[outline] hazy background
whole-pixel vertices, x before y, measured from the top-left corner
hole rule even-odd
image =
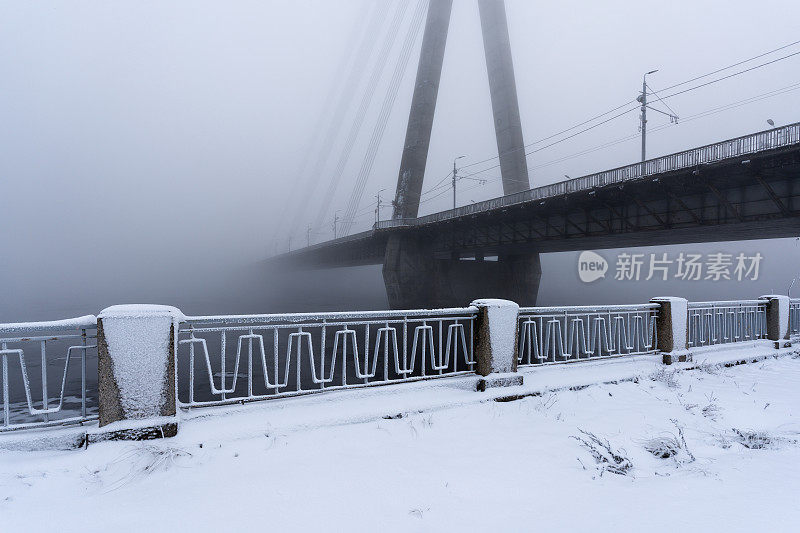
[[[299,196],[308,223],[314,218],[341,147],[335,144],[325,170],[297,195],[298,169],[321,148],[311,143],[313,130],[326,124],[333,110],[323,103],[344,74],[338,66],[353,32],[364,24],[368,0],[28,2],[0,0],[0,321],[47,319],[94,312],[114,303],[147,302],[179,305],[187,314],[385,307],[380,266],[268,276],[258,263],[274,250],[279,230],[299,207],[291,199]],[[559,1],[506,0],[525,141],[531,143],[637,97],[643,71],[661,69],[648,79],[655,91],[792,42],[800,36],[800,8],[795,0],[738,1]],[[455,0],[428,163],[426,190],[447,174],[456,155],[464,165],[497,155],[477,8],[473,0]],[[797,89],[697,119],[698,114],[800,83],[800,56],[668,100],[684,121],[668,128],[669,119],[651,112],[648,156],[656,156],[768,128],[767,118],[780,125],[800,120]],[[544,255],[540,304],[635,302],[666,293],[697,298],[754,297],[769,291],[784,292],[800,263],[800,250],[793,240],[667,247],[660,251],[761,253],[765,256],[758,282],[617,282],[610,278],[586,285],[577,281],[577,253]],[[632,113],[528,157],[534,186],[634,162],[639,157],[638,114]],[[353,228],[357,232],[373,224],[372,195],[385,187],[384,198],[393,197],[419,51],[412,55]],[[413,1],[326,219],[345,207],[414,6]],[[481,174],[487,183],[461,181],[460,204],[501,195],[498,169]],[[447,193],[422,204],[421,214],[448,208],[452,198]],[[327,224],[311,236],[314,243],[332,237]],[[291,246],[300,247],[306,240],[304,221]],[[796,45],[747,66],[800,50]],[[356,105],[349,107],[341,131],[348,130]],[[361,66],[365,79],[373,67],[372,57]],[[387,24],[372,37],[378,49]],[[600,252],[613,264],[617,251]]]

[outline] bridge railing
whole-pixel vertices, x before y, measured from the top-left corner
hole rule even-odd
[[[682,298],[659,297],[648,304],[558,307],[521,307],[505,300],[478,300],[468,307],[426,310],[251,315],[185,316],[177,309],[163,306],[118,306],[106,309],[98,318],[106,335],[99,335],[95,316],[52,322],[0,324],[0,363],[2,367],[2,423],[0,431],[79,423],[98,419],[106,426],[121,422],[114,431],[139,435],[152,429],[158,436],[177,429],[178,420],[165,422],[178,408],[204,407],[438,378],[479,374],[476,390],[498,383],[521,384],[523,375],[513,375],[516,366],[555,364],[660,353],[665,364],[689,359],[694,351],[709,346],[767,339],[777,348],[787,348],[786,327],[794,337],[800,334],[800,299],[769,295],[757,300],[690,302]],[[105,393],[99,399],[96,381],[86,379],[92,374],[103,379]],[[87,440],[106,438],[89,431]],[[151,403],[158,406],[156,419],[149,409]],[[146,427],[148,416],[156,426]]]
[[[570,362],[618,356],[652,354],[657,351],[656,321],[659,304],[632,305],[577,307],[536,307],[520,308],[519,321],[518,365],[529,365]]]
[[[767,325],[766,300],[740,300],[732,301],[690,302],[688,306],[688,348],[693,348],[763,339],[767,338]]]
[[[424,225],[537,200],[541,200],[579,191],[592,189],[616,183],[637,179],[644,176],[684,169],[768,150],[780,148],[800,143],[800,122],[788,125],[652,159],[646,161],[547,185],[514,194],[479,202],[450,210],[439,212],[413,219],[394,219],[382,221],[375,224],[374,229],[380,229]]]
[[[2,422],[0,432],[39,427],[81,423],[97,418],[96,387],[90,387],[87,381],[87,366],[91,367],[90,372],[96,368],[97,353],[96,346],[96,319],[93,315],[79,318],[48,322],[14,323],[0,325],[0,364],[2,368]]]
[[[413,381],[472,372],[475,365],[473,347],[476,307],[431,310],[275,315],[189,317],[180,325],[178,345],[178,404],[187,407],[233,403],[332,390]]]
[[[790,323],[789,328],[790,336],[794,338],[800,336],[800,298],[796,299],[790,299]]]

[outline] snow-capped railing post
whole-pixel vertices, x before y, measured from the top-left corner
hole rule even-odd
[[[658,350],[662,353],[664,365],[676,362],[686,361],[692,356],[688,350],[688,329],[687,325],[688,309],[688,302],[685,298],[671,297],[655,297],[650,302],[660,305],[656,320],[657,342]]]
[[[484,299],[475,301],[470,304],[478,309],[475,332],[475,355],[477,363],[477,373],[482,376],[477,385],[479,392],[494,387],[523,385],[523,376],[517,373],[517,330],[519,305],[511,301],[495,299]]]
[[[118,440],[138,440],[174,436],[178,431],[176,392],[175,363],[178,326],[183,316],[179,310],[173,307],[154,305],[119,305],[104,309],[98,317],[97,329],[98,355],[99,429],[89,434],[89,441]]]
[[[767,339],[774,341],[776,349],[791,346],[789,329],[790,321],[790,297],[782,295],[765,295],[758,298],[766,302],[766,327]]]

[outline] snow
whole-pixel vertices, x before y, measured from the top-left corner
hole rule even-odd
[[[523,369],[526,385],[480,395],[470,389],[474,376],[278,400],[245,406],[190,411],[176,438],[140,443],[105,442],[80,451],[0,452],[0,512],[4,530],[47,531],[153,530],[194,532],[248,530],[265,523],[275,530],[422,531],[480,530],[515,531],[545,530],[560,531],[794,531],[799,520],[800,426],[796,413],[800,400],[800,360],[788,350],[767,349],[768,343],[756,343],[733,350],[716,350],[692,363],[663,366],[652,356]],[[634,465],[630,476],[601,475],[591,456],[574,438],[583,429],[607,440]],[[678,434],[672,419],[681,427],[694,461],[655,458],[643,446],[652,438]],[[766,435],[770,443],[763,449],[746,448],[734,429]],[[539,391],[539,395],[512,402],[484,401],[496,394]],[[758,363],[720,369],[716,362],[760,359]],[[655,372],[662,370],[673,379],[661,379]],[[616,382],[582,387],[600,381]]]
[[[69,330],[95,327],[97,318],[93,315],[86,315],[81,317],[51,321],[29,322],[10,323],[0,324],[0,332],[5,333],[42,330],[54,331],[61,330]]]
[[[478,311],[474,306],[463,308],[412,309],[406,310],[360,311],[328,312],[294,313],[268,314],[233,315],[187,316],[183,319],[196,323],[260,323],[283,322],[299,322],[325,319],[334,320],[366,320],[378,318],[394,317],[398,318],[407,317],[432,317],[462,315]]]
[[[178,308],[171,306],[151,304],[124,304],[111,306],[103,309],[98,317],[102,319],[109,318],[136,318],[149,317],[154,315],[161,316],[166,315],[171,317],[174,322],[182,322],[187,319]]]
[[[164,392],[164,385],[167,378],[168,356],[172,348],[170,344],[170,327],[182,319],[183,315],[174,307],[150,305],[122,305],[105,308],[99,316],[102,322],[103,330],[109,349],[109,356],[113,362],[114,374],[120,394],[120,401],[126,418],[149,418],[158,416],[165,401]]]

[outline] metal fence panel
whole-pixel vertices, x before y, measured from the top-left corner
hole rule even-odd
[[[790,324],[789,329],[791,337],[796,337],[800,336],[800,299],[790,299]]]
[[[476,307],[454,309],[344,313],[210,317],[189,317],[179,330],[178,351],[178,376],[179,403],[185,407],[234,403],[331,390],[404,382],[472,372],[475,364],[473,347]]]
[[[96,379],[86,380],[96,366],[97,357],[96,344],[96,319],[93,315],[62,321],[7,324],[0,325],[0,364],[2,368],[2,421],[0,432],[39,427],[83,423],[97,418]]]
[[[758,300],[742,300],[740,301],[690,302],[688,312],[688,346],[692,348],[762,339],[766,338],[767,333],[766,318],[766,302]]]
[[[518,365],[526,365],[571,362],[596,358],[631,355],[651,354],[656,352],[656,318],[659,306],[655,304],[638,305],[552,308],[542,307],[521,308],[519,320]]]

